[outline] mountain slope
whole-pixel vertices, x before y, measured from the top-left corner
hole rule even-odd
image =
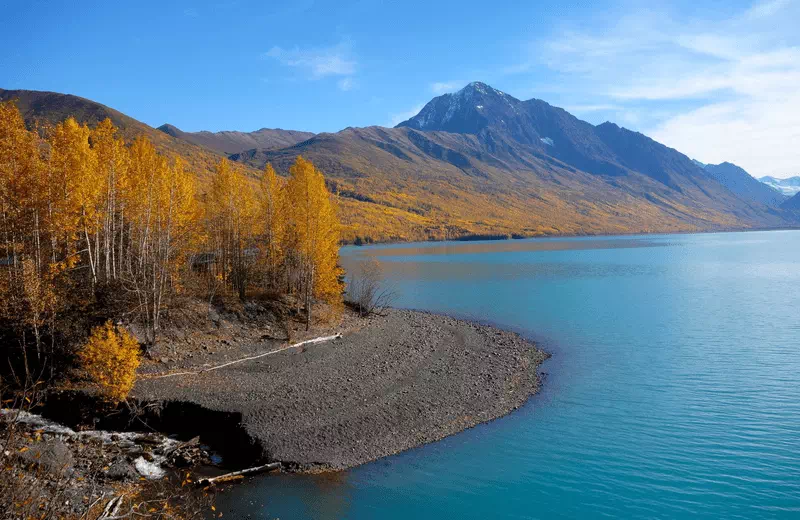
[[[786,210],[800,213],[800,193],[797,193],[792,197],[784,202],[781,207]]]
[[[313,160],[326,174],[332,187],[339,193],[349,237],[369,237],[382,240],[401,240],[452,237],[469,234],[504,235],[578,234],[691,231],[779,224],[780,218],[768,214],[765,207],[747,204],[698,170],[695,179],[678,179],[684,189],[680,192],[640,172],[624,169],[625,175],[605,176],[582,171],[539,151],[537,147],[525,147],[495,138],[489,145],[481,135],[416,130],[408,127],[393,128],[350,128],[334,134],[323,134],[283,150],[251,150],[230,157],[260,169],[268,161],[283,173],[298,154]]]
[[[0,90],[0,101],[14,101],[26,122],[30,127],[37,125],[54,125],[72,116],[79,122],[93,127],[102,120],[109,118],[119,130],[120,134],[130,141],[141,135],[148,137],[161,153],[178,155],[185,159],[190,168],[199,174],[204,179],[213,173],[215,164],[220,160],[221,156],[206,149],[155,129],[118,111],[96,102],[72,95],[50,92],[23,90]]]
[[[758,179],[761,182],[779,191],[785,195],[791,197],[800,192],[800,176],[797,176],[785,179],[780,179],[770,176],[766,176]]]
[[[630,131],[611,123],[594,126],[573,116],[564,110],[537,99],[521,101],[480,82],[476,82],[455,93],[436,97],[417,115],[397,126],[423,130],[455,132],[476,135],[482,143],[497,151],[496,142],[507,148],[526,148],[534,153],[546,154],[584,172],[606,176],[623,177],[635,172],[643,174],[679,192],[692,196],[698,195],[716,199],[726,199],[730,196],[715,182],[709,180],[700,167],[686,156],[639,133]]]
[[[641,134],[607,123],[596,127],[540,100],[521,101],[482,83],[472,83],[459,92],[436,97],[415,116],[392,129],[377,128],[348,129],[335,134],[323,134],[283,150],[250,150],[230,157],[258,168],[269,161],[283,172],[294,155],[303,154],[320,165],[345,198],[392,209],[391,223],[403,217],[417,239],[438,234],[432,227],[439,220],[451,234],[486,233],[607,233],[692,230],[781,225],[782,219],[764,205],[739,198],[684,155]],[[358,231],[374,236],[379,231],[366,225]]]
[[[258,170],[268,161],[284,176],[297,155],[307,156],[322,169],[340,204],[345,240],[418,240],[481,236],[531,236],[544,235],[692,231],[784,225],[781,216],[760,204],[744,201],[709,176],[685,156],[642,135],[608,124],[596,127],[540,100],[520,101],[482,84],[473,84],[458,96],[458,103],[444,103],[437,97],[424,124],[410,123],[397,128],[349,128],[334,134],[320,134],[280,149],[256,147],[229,157]],[[0,99],[16,98],[28,123],[61,121],[70,114],[91,125],[109,116],[127,139],[146,134],[161,151],[185,156],[193,170],[208,180],[220,155],[187,140],[186,134],[171,126],[155,129],[107,107],[75,96],[29,91],[0,91]]]
[[[345,210],[344,222],[352,239],[358,236],[384,240],[402,240],[455,237],[467,234],[492,235],[526,235],[647,232],[718,228],[739,225],[736,217],[703,211],[693,215],[682,204],[670,201],[664,187],[646,177],[634,174],[635,182],[624,179],[610,185],[600,177],[578,171],[547,157],[521,152],[517,160],[528,165],[510,164],[489,154],[474,136],[437,132],[421,132],[406,128],[392,129],[371,127],[345,130],[335,134],[321,134],[296,146],[276,151],[250,151],[230,157],[258,168],[268,161],[284,173],[297,155],[309,158],[324,171],[332,188],[339,193],[340,204]],[[647,200],[640,190],[643,185],[651,200]]]
[[[743,169],[731,163],[725,162],[717,165],[709,164],[704,167],[706,172],[723,185],[742,199],[760,203],[770,207],[778,207],[786,200],[786,196],[777,190],[764,183],[757,180],[749,174]]]
[[[171,124],[164,124],[157,129],[172,136],[209,149],[221,154],[229,155],[246,150],[256,148],[267,149],[288,147],[313,137],[314,133],[289,130],[263,128],[253,132],[223,131],[214,133],[206,131],[196,132],[184,132]]]

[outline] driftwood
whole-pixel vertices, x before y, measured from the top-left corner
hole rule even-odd
[[[124,494],[113,498],[107,503],[103,511],[98,520],[109,520],[117,517],[125,495]]]
[[[216,370],[235,364],[257,359],[282,352],[305,345],[319,343],[342,338],[341,332],[333,335],[316,338],[304,341],[261,354],[254,356],[239,359],[219,365],[195,371],[190,371],[173,373],[150,375],[145,375],[140,379],[157,379],[187,375],[197,375]]]
[[[241,479],[248,475],[252,475],[279,469],[281,466],[281,462],[275,462],[234,472],[211,478],[202,478],[197,481],[198,486],[214,485],[220,483]]]
[[[193,447],[199,445],[201,437],[197,436],[187,441],[179,444],[166,451],[164,455],[168,457],[173,454],[179,451],[189,447]]]

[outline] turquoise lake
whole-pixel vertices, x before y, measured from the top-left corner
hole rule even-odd
[[[342,249],[343,263],[351,267],[367,256],[377,256],[399,293],[398,306],[448,313],[510,328],[532,338],[554,356],[541,367],[546,375],[543,390],[516,413],[441,441],[333,476],[263,476],[218,496],[217,509],[227,518],[334,519],[466,519],[601,518],[800,518],[800,231],[765,232],[410,244]]]

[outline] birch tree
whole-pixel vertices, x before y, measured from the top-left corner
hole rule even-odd
[[[298,294],[302,295],[306,312],[306,330],[311,326],[313,298],[318,298],[331,303],[341,303],[342,287],[340,280],[341,269],[338,265],[339,233],[339,222],[322,174],[312,163],[299,156],[290,168],[290,176],[286,187],[287,195],[288,231],[286,242],[288,247],[292,249],[297,258],[299,271],[297,287]]]

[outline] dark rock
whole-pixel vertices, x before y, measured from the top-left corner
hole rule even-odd
[[[138,480],[139,475],[134,466],[122,459],[120,459],[113,463],[106,472],[106,476],[110,479],[120,481],[127,481]]]
[[[74,458],[71,451],[62,441],[55,439],[56,440],[43,441],[32,446],[27,450],[18,454],[19,458],[26,464],[33,464],[53,474],[58,474],[72,470],[74,463]]]

